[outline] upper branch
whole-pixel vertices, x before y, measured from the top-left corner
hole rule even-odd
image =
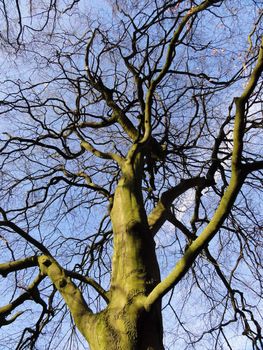
[[[96,35],[99,30],[97,28],[93,33],[87,45],[86,51],[85,62],[85,67],[90,84],[101,94],[101,96],[106,103],[108,107],[112,109],[113,113],[113,117],[114,121],[118,120],[118,122],[126,133],[132,140],[136,140],[138,133],[132,122],[130,120],[125,113],[122,108],[120,108],[118,104],[114,101],[112,88],[111,90],[105,85],[100,77],[96,77],[91,71],[89,64],[89,53]]]
[[[200,187],[204,187],[210,184],[210,181],[204,177],[196,177],[185,180],[182,180],[179,184],[171,188],[162,194],[160,199],[156,206],[148,216],[148,223],[153,236],[155,235],[164,223],[169,215],[169,209],[175,199],[191,188],[198,186]]]
[[[100,158],[112,160],[116,161],[120,166],[121,166],[123,162],[123,158],[115,153],[110,152],[104,152],[100,151],[88,142],[84,140],[82,141],[81,142],[81,147],[90,152],[96,156]]]
[[[7,227],[11,229],[15,232],[19,234],[20,236],[33,245],[37,248],[43,253],[49,256],[51,255],[47,248],[41,243],[31,236],[26,232],[14,223],[8,220],[3,220],[1,221],[0,222],[0,227]]]
[[[243,147],[243,137],[245,130],[245,106],[254,90],[260,77],[262,73],[263,67],[263,39],[262,37],[257,63],[254,69],[251,74],[250,78],[245,89],[240,97],[235,98],[236,110],[235,123],[234,128],[234,132],[233,136],[234,142],[232,160],[232,170],[235,174],[240,167]]]
[[[145,308],[148,310],[155,301],[159,299],[175,286],[187,272],[192,265],[198,255],[209,243],[218,231],[231,210],[235,200],[245,180],[246,174],[241,163],[241,158],[243,146],[243,139],[245,119],[245,106],[254,90],[263,71],[263,38],[260,48],[257,63],[252,73],[245,89],[241,96],[235,99],[236,105],[236,110],[234,128],[232,160],[232,169],[230,181],[228,186],[212,218],[201,234],[194,240],[187,250],[182,258],[178,262],[175,267],[165,279],[156,286],[146,299],[145,304]]]
[[[148,142],[150,138],[151,134],[151,111],[154,93],[158,85],[161,81],[166,75],[172,63],[175,56],[175,49],[182,32],[191,18],[199,12],[203,11],[212,5],[222,1],[214,0],[206,0],[199,5],[192,7],[183,18],[181,22],[175,31],[171,40],[168,47],[165,62],[159,73],[155,79],[151,81],[150,86],[146,95],[145,105],[144,126],[144,133],[143,137],[140,142],[142,144]]]
[[[2,154],[5,150],[9,144],[17,142],[27,145],[30,147],[38,146],[45,149],[45,148],[48,149],[52,150],[56,152],[65,159],[67,160],[74,159],[83,154],[85,149],[81,149],[79,152],[75,153],[71,153],[67,147],[66,152],[63,152],[59,147],[49,144],[42,142],[43,139],[48,138],[48,136],[42,136],[35,139],[31,139],[22,137],[14,137],[8,134],[9,138],[5,143],[4,145],[0,150]]]

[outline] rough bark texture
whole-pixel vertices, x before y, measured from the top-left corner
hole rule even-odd
[[[85,335],[92,350],[116,349],[123,350],[123,349],[132,350],[138,349],[145,350],[163,350],[161,327],[161,320],[154,310],[148,313],[140,307],[140,297],[136,296],[131,299],[123,309],[116,307],[114,308],[110,305],[107,309],[96,315],[94,315],[94,319],[90,319]]]
[[[142,194],[138,192],[139,184],[141,180],[133,166],[127,164],[115,192],[111,216],[114,234],[114,254],[112,262],[112,277],[110,293],[110,302],[106,310],[94,316],[94,322],[90,322],[91,327],[87,331],[86,336],[92,349],[143,349],[163,349],[162,338],[162,323],[160,305],[158,302],[148,313],[144,308],[144,299],[160,281],[160,275],[155,252],[155,244],[149,229],[146,214],[143,205]]]

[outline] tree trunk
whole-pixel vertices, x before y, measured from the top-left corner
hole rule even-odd
[[[143,301],[161,279],[155,251],[155,243],[149,229],[142,196],[139,190],[141,180],[132,166],[127,166],[119,183],[115,192],[111,215],[114,237],[114,250],[112,262],[112,273],[110,293],[110,302],[107,308],[97,315],[93,315],[87,326],[86,337],[92,350],[116,349],[123,350],[163,350],[162,333],[161,303],[156,303],[148,313],[144,308]]]
[[[155,310],[147,313],[136,305],[135,298],[133,302],[127,303],[126,307],[122,310],[110,307],[98,314],[93,316],[93,320],[89,320],[88,327],[85,335],[88,341],[91,350],[151,350],[163,350],[161,326],[161,321]]]

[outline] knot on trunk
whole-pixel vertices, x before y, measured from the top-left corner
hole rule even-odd
[[[143,234],[143,225],[138,221],[134,219],[134,220],[129,221],[127,225],[127,233],[133,235],[141,235],[142,232]]]
[[[67,280],[64,278],[62,278],[58,283],[59,288],[61,288],[61,289],[65,287],[67,284]]]

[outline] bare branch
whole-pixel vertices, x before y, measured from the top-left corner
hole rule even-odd
[[[262,45],[259,51],[258,60],[247,86],[241,96],[235,99],[236,103],[236,110],[234,132],[234,140],[232,158],[232,172],[229,185],[224,194],[217,209],[209,223],[202,232],[190,246],[171,272],[165,279],[156,286],[146,299],[145,304],[146,310],[149,310],[153,304],[175,286],[187,272],[192,265],[198,255],[209,243],[218,231],[231,210],[235,200],[244,181],[245,177],[242,171],[241,157],[243,146],[244,122],[245,104],[252,93],[263,70],[263,47]]]
[[[38,260],[37,256],[31,256],[33,257],[28,257],[23,259],[12,261],[0,264],[0,275],[2,275],[2,277],[6,277],[10,272],[18,271],[23,269],[31,267],[38,266]]]

